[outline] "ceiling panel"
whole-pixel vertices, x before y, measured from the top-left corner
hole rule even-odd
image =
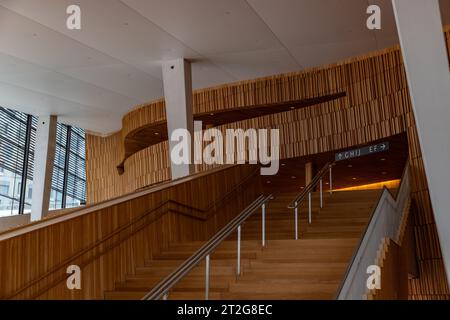
[[[32,1],[24,0],[0,0],[1,5],[62,34],[76,40],[85,45],[128,63],[134,63],[175,58],[182,56],[188,58],[195,58],[199,56],[192,50],[141,15],[118,0],[81,0],[75,1],[81,7],[82,21],[82,30],[69,30],[66,26],[66,8],[75,2],[70,0],[36,0]]]
[[[302,46],[323,43],[331,43],[373,39],[373,34],[366,27],[367,14],[366,16],[367,1],[355,0],[329,0],[325,1],[309,0],[247,0],[254,9],[264,20],[283,44],[289,48],[297,46]]]
[[[141,71],[137,68],[122,64],[117,64],[115,65],[103,65],[94,67],[65,69],[64,74],[89,83],[97,85],[109,90],[114,91],[122,95],[133,98],[140,101],[140,103],[146,102],[163,97],[163,85],[162,80],[154,78],[148,74]],[[132,107],[134,106],[128,106],[128,109]]]
[[[277,48],[282,46],[267,26],[248,4],[245,0],[228,0],[224,1],[198,0],[121,0],[175,37],[202,54],[214,54],[234,52],[241,52]]]
[[[139,104],[139,101],[104,89],[58,73],[50,71],[43,71],[38,73],[10,76],[7,81],[8,83],[67,100],[89,106],[93,109],[103,110],[107,112],[114,110],[121,112],[128,110],[129,106]]]
[[[20,0],[0,0],[1,7],[10,20],[15,20],[16,28],[27,31],[32,37],[40,39],[26,48],[27,39],[23,37],[16,41],[22,46],[16,50],[4,48],[4,52],[52,69],[72,77],[135,99],[140,103],[160,98],[163,94],[162,85],[161,60],[175,58],[180,56],[198,61],[194,66],[193,86],[197,88],[229,82],[235,80],[233,76],[205,59],[200,59],[198,54],[125,4],[117,0],[78,1],[82,11],[82,29],[78,31],[68,30],[65,25],[66,14],[65,9],[73,1],[65,0],[56,1],[48,0],[24,1]],[[45,50],[56,45],[86,57],[83,62],[61,65],[54,63],[60,60],[64,61],[70,57],[55,49],[52,54]],[[31,46],[38,47],[43,56],[22,54],[17,56],[17,51],[32,52]],[[129,104],[128,109],[134,108],[135,104]]]
[[[244,80],[284,73],[302,69],[301,67],[286,49],[282,48],[280,49],[272,49],[256,51],[235,53],[210,56],[209,57],[215,64],[220,66],[235,76],[239,80]]]
[[[355,56],[367,53],[377,49],[376,42],[369,40],[361,40],[361,41],[329,43],[310,45],[292,47],[290,51],[302,65],[305,68],[310,68],[334,63]]]
[[[80,104],[49,95],[24,88],[0,81],[0,104],[9,106],[14,109],[18,110],[20,109],[26,112],[37,116],[42,115],[48,115],[48,111],[52,114],[57,114],[64,115],[78,113],[82,112],[91,115],[97,114],[100,116],[102,113],[104,116],[104,111],[94,111],[91,107]]]
[[[331,63],[397,44],[398,40],[391,0],[173,0],[0,0],[0,102],[3,106],[35,114],[54,113],[68,123],[93,131],[108,133],[120,128],[121,117],[134,106],[163,96],[161,61],[182,57],[193,60],[193,85],[195,89],[231,82],[299,70]],[[82,30],[67,30],[66,25],[66,7],[75,3],[82,7]],[[382,29],[370,31],[366,28],[367,4],[378,4],[382,10]],[[440,0],[444,24],[450,24],[450,0]]]
[[[114,112],[105,113],[104,111],[93,109],[90,107],[41,93],[2,82],[0,82],[0,105],[9,107],[10,108],[39,116],[39,115],[58,114],[61,120],[65,123],[76,125],[80,123],[84,123],[85,127],[95,132],[104,133],[110,132],[120,128],[120,117]],[[78,122],[74,119],[85,119],[85,122]]]
[[[224,69],[213,63],[207,59],[197,60],[192,62],[192,74],[193,90],[228,83],[237,80],[232,74],[228,72]]]

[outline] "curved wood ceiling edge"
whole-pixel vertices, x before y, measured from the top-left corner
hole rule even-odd
[[[240,121],[278,113],[287,112],[339,99],[346,96],[346,92],[339,92],[334,94],[324,95],[319,97],[261,105],[256,105],[217,111],[213,113],[209,112],[205,112],[194,115],[194,120],[203,122],[203,128],[209,128]],[[123,137],[124,154],[123,159],[117,168],[119,174],[123,174],[125,161],[131,156],[141,150],[151,146],[168,140],[167,125],[166,120],[145,124],[140,127],[136,128]]]

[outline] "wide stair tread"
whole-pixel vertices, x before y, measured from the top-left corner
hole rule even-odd
[[[308,223],[307,200],[299,208],[299,240],[294,240],[294,219],[293,210],[286,207],[295,196],[294,192],[279,194],[268,204],[266,214],[266,248],[261,248],[261,214],[255,214],[242,225],[241,258],[241,274],[236,276],[236,233],[232,234],[227,240],[221,243],[211,255],[209,299],[333,299],[357,244],[359,242],[375,203],[379,190],[371,191],[334,192],[332,197],[324,195],[325,208],[319,209],[319,196],[317,192],[312,193],[312,224]],[[123,281],[117,282],[113,291],[105,292],[105,299],[140,299],[162,280],[172,272],[205,243],[201,241],[173,243],[159,253],[155,254],[132,274],[127,275]],[[175,300],[204,299],[205,271],[205,262],[203,261],[171,289],[169,299]]]

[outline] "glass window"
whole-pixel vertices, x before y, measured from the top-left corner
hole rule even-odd
[[[31,209],[33,181],[34,154],[36,143],[37,118],[20,112],[0,107],[0,216],[7,216],[19,213],[19,207],[22,200],[24,213],[29,213]],[[75,128],[59,123],[57,125],[56,145],[50,204],[50,209],[59,209],[64,206],[69,207],[78,206],[85,203],[86,199],[85,147],[85,133],[83,129]],[[23,178],[24,166],[28,160],[27,176]],[[23,198],[21,200],[22,183],[26,183]],[[26,150],[28,132],[29,142],[29,151]],[[24,158],[28,153],[28,159]],[[66,155],[68,160],[66,164]]]
[[[23,113],[7,109],[0,107],[0,194],[1,198],[0,207],[0,216],[4,216],[18,214],[20,199],[20,189],[22,181],[23,168],[26,154],[25,150],[27,130],[29,117]],[[32,179],[32,171],[27,174]]]
[[[8,195],[9,193],[9,182],[7,181],[3,181],[1,182],[0,183],[0,194]]]
[[[79,206],[86,203],[86,183],[85,160],[85,133],[83,129],[67,126],[62,124],[58,124],[57,129],[57,137],[56,150],[52,183],[52,195],[50,201],[50,207],[53,209],[69,208]],[[68,159],[67,164],[65,159]]]

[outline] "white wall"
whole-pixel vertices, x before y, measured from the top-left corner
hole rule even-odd
[[[450,76],[448,60],[438,0],[392,0],[406,69],[409,88],[424,162],[435,219],[447,275],[450,276]]]
[[[30,214],[25,214],[21,215],[17,215],[5,217],[0,217],[0,232],[5,230],[23,225],[28,224],[30,221]]]

